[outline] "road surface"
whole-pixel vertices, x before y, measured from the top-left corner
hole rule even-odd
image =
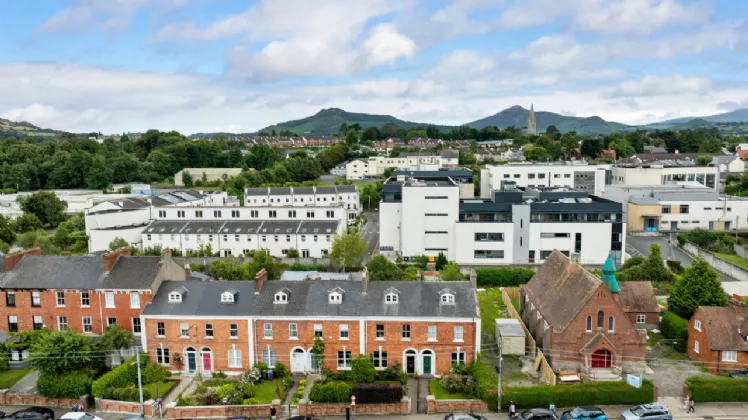
[[[363,264],[365,265],[374,255],[378,254],[379,238],[379,212],[367,212],[363,213],[368,219],[367,223],[362,233],[362,237],[367,241],[368,245],[367,252],[364,258]]]
[[[675,234],[673,234],[673,244],[671,248],[668,243],[668,236],[658,236],[648,237],[627,235],[626,241],[627,243],[627,252],[632,256],[640,255],[646,258],[649,254],[649,249],[651,244],[656,243],[660,245],[662,258],[666,260],[668,259],[680,261],[684,267],[690,265],[692,259],[690,255],[678,248],[675,239]],[[717,273],[721,282],[730,282],[735,280],[720,273]]]

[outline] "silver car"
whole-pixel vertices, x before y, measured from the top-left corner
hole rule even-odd
[[[666,406],[658,403],[653,403],[651,404],[645,404],[636,406],[623,412],[621,416],[621,420],[674,420],[672,415]]]

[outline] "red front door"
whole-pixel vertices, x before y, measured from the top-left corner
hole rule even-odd
[[[203,371],[211,371],[211,353],[203,353]]]
[[[596,351],[592,354],[592,368],[610,368],[612,365],[612,357],[611,352],[605,349],[601,349]]]

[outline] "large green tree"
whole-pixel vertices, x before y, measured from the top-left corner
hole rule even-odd
[[[682,318],[689,320],[699,306],[728,306],[729,302],[728,298],[724,291],[716,273],[703,258],[696,258],[685,271],[682,277],[677,281],[668,298],[668,308]]]
[[[24,212],[34,214],[44,224],[56,227],[65,220],[65,216],[64,212],[67,208],[67,202],[60,200],[54,192],[46,191],[40,191],[21,200],[21,208]]]
[[[373,281],[380,281],[403,280],[403,271],[398,266],[383,255],[377,255],[367,262],[366,266],[368,271],[369,279]]]
[[[346,232],[341,235],[335,235],[333,239],[333,245],[330,254],[331,260],[341,267],[351,269],[360,267],[368,249],[368,245],[359,232]]]
[[[15,240],[16,236],[16,232],[12,221],[4,215],[0,215],[0,241],[1,241],[7,244],[12,244]]]
[[[34,341],[29,350],[30,354],[29,359],[33,367],[43,374],[62,375],[77,370],[94,368],[102,363],[104,356],[93,344],[92,337],[71,331],[49,332],[43,339]]]

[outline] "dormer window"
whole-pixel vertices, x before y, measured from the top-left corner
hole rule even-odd
[[[449,289],[444,289],[439,292],[440,296],[440,303],[443,304],[454,304],[455,302],[455,295],[453,291]]]
[[[169,302],[176,303],[181,302],[182,300],[182,296],[180,293],[176,292],[173,292],[169,294]]]
[[[398,295],[394,293],[389,293],[385,295],[385,303],[398,303]]]
[[[233,303],[235,300],[235,295],[239,292],[233,288],[222,293],[220,299],[221,303]]]
[[[274,296],[274,303],[277,304],[284,304],[288,303],[288,292],[284,291],[278,291]]]
[[[332,304],[341,304],[342,302],[343,295],[344,291],[340,288],[339,287],[330,291],[328,296],[329,298],[329,303]]]

